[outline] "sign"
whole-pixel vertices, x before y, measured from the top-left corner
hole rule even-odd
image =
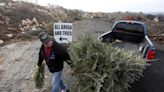
[[[54,28],[54,36],[55,40],[59,43],[67,43],[72,42],[72,31],[73,27],[72,23],[54,23],[53,30]]]

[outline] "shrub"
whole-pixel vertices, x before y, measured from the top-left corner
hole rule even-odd
[[[141,75],[142,77],[142,73],[145,68],[146,63],[144,61],[141,57],[136,55],[134,52],[130,51],[126,51],[122,49],[115,48],[108,44],[102,43],[90,33],[88,33],[78,37],[78,41],[76,42],[71,43],[68,49],[70,54],[72,64],[71,65],[72,69],[74,72],[75,77],[77,78],[78,84],[78,88],[79,92],[127,92],[130,85],[132,83],[136,80],[140,78]]]
[[[56,22],[49,22],[44,28],[47,32],[48,33],[51,35],[53,35],[53,24]]]

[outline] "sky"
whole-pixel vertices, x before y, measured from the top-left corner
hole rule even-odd
[[[129,11],[130,12],[164,12],[164,1],[162,0],[25,0],[23,1],[34,2],[38,1],[36,2],[41,5],[46,6],[49,4],[47,3],[51,4],[64,7],[64,8],[71,9],[77,9],[89,12],[119,12],[117,11],[125,12]]]

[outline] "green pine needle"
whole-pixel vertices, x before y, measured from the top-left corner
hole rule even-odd
[[[94,36],[90,33],[85,33],[87,34],[81,34],[81,37],[80,35],[77,42],[75,42],[71,43],[69,47],[69,52],[71,59],[72,64],[75,76],[77,77],[78,83],[79,92],[127,92],[129,87],[130,87],[130,83],[133,83],[134,81],[139,79],[142,75],[143,70],[145,69],[146,63],[142,58],[131,51],[126,51],[122,49],[115,48],[108,44],[102,43]]]
[[[44,64],[43,64],[39,67],[37,67],[37,71],[36,71],[34,76],[35,86],[36,88],[41,89],[43,87],[44,83],[44,72],[45,74],[44,68]]]

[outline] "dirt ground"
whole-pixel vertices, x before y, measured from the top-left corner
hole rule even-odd
[[[45,73],[45,80],[44,87],[40,90],[35,88],[34,80],[33,79],[34,73],[36,70],[36,65],[38,58],[38,52],[41,44],[39,40],[36,40],[32,41],[27,41],[14,43],[6,45],[2,47],[0,47],[0,92],[50,92],[51,86],[51,73],[49,72],[47,67],[45,68],[46,72]],[[139,80],[139,81],[132,85],[132,91],[130,92],[163,92],[164,90],[164,82],[163,84],[164,78],[164,54],[164,50],[163,46],[156,44],[155,45],[157,49],[157,52],[156,52],[159,59],[158,61],[152,63],[152,65],[147,69],[143,72],[144,77]],[[72,92],[77,92],[77,88],[75,79],[70,73],[70,68],[66,63],[65,66],[63,74],[63,78],[65,82],[71,91]]]
[[[50,74],[47,67],[44,69],[46,70],[45,75],[45,80],[44,87],[40,90],[35,88],[34,80],[33,79],[34,73],[36,70],[36,65],[38,58],[38,54],[39,48],[41,44],[39,40],[34,40],[36,41],[31,41],[21,42],[10,44],[0,48],[0,92],[50,92],[51,86],[51,72]],[[63,78],[68,86],[72,91],[73,92],[77,92],[75,91],[76,89],[75,82],[72,76],[71,76],[69,72],[70,70],[69,66],[66,63],[65,65],[63,77]]]

